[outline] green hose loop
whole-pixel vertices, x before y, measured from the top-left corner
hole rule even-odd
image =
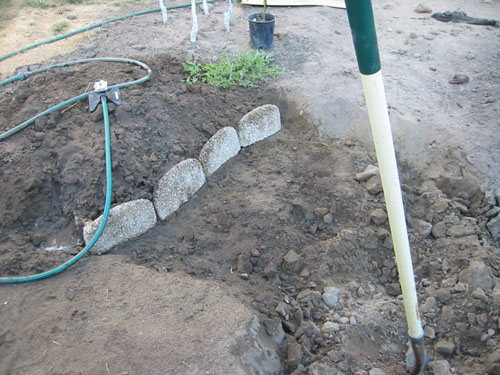
[[[82,63],[97,62],[114,62],[134,64],[139,66],[147,71],[147,75],[137,80],[132,81],[110,86],[110,89],[115,87],[120,88],[128,87],[139,84],[149,80],[152,75],[152,71],[149,66],[139,61],[125,58],[118,58],[105,57],[101,58],[92,58],[62,63],[42,68],[31,72],[26,72],[24,75],[26,79],[33,75],[48,71],[52,69],[71,66]],[[1,141],[18,132],[34,122],[38,118],[48,114],[65,106],[73,103],[77,101],[88,97],[89,93],[84,93],[56,105],[40,113],[18,125],[4,133],[0,134],[0,141]],[[18,76],[8,79],[6,83],[12,82]],[[5,82],[0,82],[1,87],[4,83]]]
[[[9,277],[0,277],[0,284],[29,282],[44,279],[62,272],[76,263],[93,247],[101,235],[106,225],[110,210],[112,190],[111,163],[111,154],[109,122],[109,116],[106,96],[101,96],[101,102],[103,110],[105,133],[106,182],[106,192],[105,205],[101,223],[90,242],[76,255],[61,265],[50,270],[37,274],[25,276]],[[123,58],[114,58],[107,57],[103,58],[92,58],[57,64],[42,68],[31,72],[19,73],[15,76],[2,81],[0,81],[0,87],[9,83],[19,80],[23,80],[33,75],[48,71],[52,69],[90,62],[117,62],[134,64],[139,66],[147,71],[147,75],[140,79],[133,81],[119,84],[108,87],[108,89],[129,87],[135,85],[148,81],[152,75],[151,69],[145,64],[135,60]],[[51,43],[68,37],[86,31],[114,22],[132,17],[162,11],[158,8],[132,14],[102,22],[46,41],[37,43],[0,57],[0,62],[15,55],[45,44]],[[0,134],[0,141],[5,139],[23,129],[40,117],[46,115],[67,105],[88,97],[89,93],[84,93],[61,103],[36,115],[6,132]],[[188,7],[192,5],[190,2],[182,5],[177,5],[166,7],[168,9],[174,9]],[[217,0],[207,0],[208,3],[212,3]],[[200,1],[196,3],[197,5],[204,3]]]
[[[103,109],[105,136],[105,147],[106,169],[106,194],[104,212],[102,216],[102,220],[96,232],[90,242],[76,255],[61,265],[48,271],[33,275],[12,277],[0,277],[0,284],[29,282],[39,280],[53,276],[65,270],[73,265],[88,253],[88,252],[95,244],[101,235],[106,225],[110,210],[112,191],[111,156],[111,146],[108,108],[107,104],[106,97],[102,96],[101,101]]]
[[[158,8],[154,9],[143,11],[115,18],[96,24],[65,34],[51,39],[34,44],[0,57],[0,62],[8,58],[18,54],[40,46],[42,45],[51,43],[83,32],[91,30],[95,28],[100,27],[106,24],[138,16],[162,11]],[[185,3],[187,4],[175,5],[166,7],[167,10],[189,7],[192,3]],[[212,3],[217,0],[207,0],[207,3]],[[199,5],[204,2],[200,1],[195,4]]]

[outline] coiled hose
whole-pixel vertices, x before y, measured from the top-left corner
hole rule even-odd
[[[101,235],[106,225],[110,210],[112,191],[111,158],[111,148],[110,139],[109,116],[106,96],[101,96],[101,101],[103,113],[105,133],[106,184],[106,192],[105,205],[102,220],[96,232],[90,242],[76,255],[61,265],[50,270],[37,274],[25,276],[7,277],[0,277],[0,283],[17,283],[33,281],[43,279],[57,274],[70,267],[81,259],[95,244]],[[25,79],[30,76],[58,68],[70,66],[83,63],[96,62],[110,62],[127,63],[137,65],[147,71],[146,75],[140,79],[111,86],[107,89],[118,88],[123,88],[139,84],[149,80],[152,74],[152,70],[145,64],[135,60],[123,58],[93,58],[89,59],[78,60],[54,65],[16,76],[0,83],[1,86],[16,80]],[[40,113],[2,134],[0,134],[0,141],[1,141],[18,132],[34,122],[36,119],[77,101],[88,97],[90,93],[85,93],[67,100]]]
[[[110,210],[112,191],[111,158],[109,119],[107,100],[105,96],[101,96],[101,101],[103,112],[105,135],[106,182],[106,192],[105,205],[101,223],[90,242],[76,255],[61,265],[57,267],[41,273],[26,276],[4,277],[0,277],[0,284],[29,282],[44,279],[62,272],[76,263],[93,247],[101,235],[106,225]],[[104,58],[92,58],[79,60],[57,64],[42,68],[31,72],[21,73],[13,77],[0,81],[0,86],[19,80],[23,80],[33,75],[41,73],[57,68],[65,67],[83,63],[96,62],[113,62],[135,64],[147,71],[147,75],[140,79],[133,81],[119,84],[108,87],[108,90],[114,88],[124,88],[139,84],[149,80],[152,74],[151,69],[144,63],[131,59],[106,57]],[[51,43],[88,30],[102,26],[109,23],[137,16],[162,11],[158,8],[128,15],[116,18],[87,27],[43,42],[37,43],[32,45],[0,57],[0,62],[15,55],[45,44]],[[4,133],[0,134],[0,141],[2,141],[33,123],[36,119],[77,101],[88,97],[90,93],[85,93],[67,100],[42,112],[18,125]],[[191,6],[191,3],[166,7],[168,9],[174,9],[187,7]],[[217,0],[208,0],[207,2],[214,2]],[[195,4],[202,4],[201,1]]]

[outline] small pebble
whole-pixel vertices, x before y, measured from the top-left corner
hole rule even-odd
[[[461,84],[469,82],[469,78],[467,75],[463,74],[455,74],[449,81],[450,84]]]

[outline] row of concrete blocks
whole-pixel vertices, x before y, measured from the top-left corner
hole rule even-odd
[[[199,159],[188,159],[181,162],[168,171],[160,180],[154,192],[153,202],[146,199],[140,199],[124,203],[111,208],[107,224],[102,235],[90,251],[95,254],[101,254],[105,253],[115,246],[137,237],[154,227],[157,222],[157,217],[161,220],[165,220],[176,211],[196,193],[204,184],[207,178],[215,172],[227,161],[238,154],[240,149],[271,136],[281,129],[281,121],[278,106],[268,104],[257,108],[243,116],[238,125],[238,131],[231,127],[221,129],[209,139],[200,152]],[[84,227],[83,234],[86,245],[90,242],[102,220],[102,216],[92,222],[88,222]]]

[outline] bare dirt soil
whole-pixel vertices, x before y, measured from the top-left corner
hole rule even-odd
[[[168,367],[165,363],[208,361],[212,355],[203,343],[208,339],[222,340],[213,330],[221,321],[199,311],[216,311],[217,302],[231,315],[223,294],[234,296],[235,315],[248,308],[264,319],[279,319],[286,335],[280,354],[283,374],[404,374],[407,331],[382,192],[355,177],[369,165],[376,165],[346,14],[340,9],[312,7],[271,9],[277,16],[274,54],[277,63],[288,71],[281,77],[256,89],[217,89],[204,84],[186,85],[181,62],[194,57],[207,62],[248,48],[247,16],[257,10],[235,4],[231,33],[225,32],[222,21],[226,3],[216,2],[207,18],[198,12],[200,27],[197,43],[190,43],[190,9],[172,10],[165,26],[159,12],[108,25],[88,34],[75,45],[42,47],[54,50],[41,58],[36,49],[19,56],[15,66],[0,64],[1,78],[36,66],[82,58],[108,56],[138,58],[154,69],[151,82],[122,90],[124,104],[112,108],[113,204],[151,196],[157,180],[179,161],[196,156],[207,139],[223,126],[236,126],[241,116],[260,104],[275,103],[280,109],[284,128],[277,135],[244,149],[207,180],[207,184],[174,216],[142,236],[101,257],[88,257],[63,274],[35,284],[0,286],[0,374],[157,374],[192,373],[180,367]],[[493,238],[500,225],[500,123],[498,118],[500,29],[488,26],[442,23],[414,10],[418,3],[389,1],[374,4],[384,75],[399,160],[419,298],[428,351],[434,361],[428,374],[497,374],[499,369],[500,261],[499,243]],[[0,275],[33,274],[61,263],[80,250],[82,222],[100,216],[104,202],[104,152],[102,114],[86,112],[87,103],[81,101],[69,109],[57,111],[0,144]],[[89,64],[51,72],[0,88],[0,133],[60,101],[88,90],[88,84],[100,78],[115,83],[143,76],[142,70],[119,64]],[[425,4],[435,11],[462,9],[472,16],[495,18],[500,12],[500,3],[478,1],[430,1]],[[151,318],[170,309],[175,306],[193,313],[177,330],[162,331],[164,320]],[[206,355],[193,358],[161,345],[160,331],[165,341],[186,341]],[[218,292],[195,299],[182,298],[185,276],[197,287],[215,288]],[[115,14],[104,4],[95,4],[95,21],[133,12],[140,8],[117,9]],[[338,290],[338,303],[328,306],[321,296],[327,287]],[[456,74],[467,74],[470,82],[455,86],[448,82]],[[145,293],[153,293],[155,304],[141,298],[140,283],[144,283]],[[171,281],[179,287],[166,288],[162,305],[162,285]],[[232,374],[220,364],[213,373]],[[4,38],[15,39],[7,27]],[[79,17],[79,6],[70,13]]]

